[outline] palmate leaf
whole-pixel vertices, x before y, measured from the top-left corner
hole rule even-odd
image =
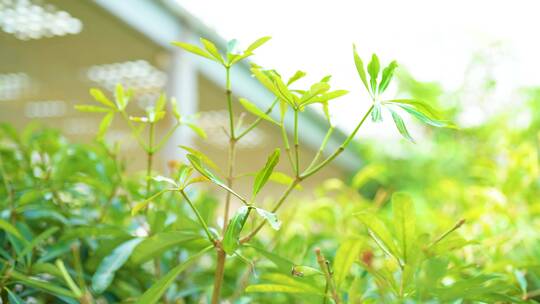
[[[301,97],[299,103],[301,106],[306,104],[310,102],[311,100],[317,96],[326,92],[330,89],[330,85],[328,83],[324,82],[320,82],[312,85],[309,90],[304,93]]]

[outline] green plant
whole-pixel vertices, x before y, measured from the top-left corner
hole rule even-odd
[[[453,127],[426,103],[415,99],[382,99],[398,64],[392,62],[381,72],[378,58],[375,54],[366,68],[354,48],[353,57],[360,79],[370,96],[372,105],[337,149],[327,152],[326,146],[335,129],[330,120],[328,103],[346,94],[346,90],[330,90],[330,75],[304,89],[296,86],[305,73],[300,71],[285,79],[278,72],[251,65],[251,73],[276,97],[266,110],[241,97],[238,102],[256,118],[246,125],[234,118],[231,69],[270,39],[265,37],[253,42],[244,52],[236,52],[233,40],[223,52],[210,41],[201,38],[202,47],[179,42],[175,44],[187,51],[211,60],[223,66],[225,75],[225,102],[229,113],[228,158],[224,177],[219,174],[219,167],[202,152],[189,147],[180,147],[188,152],[186,164],[172,164],[169,177],[154,171],[153,157],[166,143],[176,129],[185,125],[204,138],[204,132],[193,123],[194,117],[184,117],[177,111],[174,99],[168,102],[176,122],[160,140],[156,138],[156,124],[166,116],[167,98],[163,95],[141,116],[130,116],[127,111],[132,93],[118,84],[113,101],[95,88],[90,93],[101,106],[78,105],[80,111],[106,113],[100,124],[96,143],[92,145],[71,145],[55,132],[30,129],[21,135],[5,125],[2,130],[1,170],[6,211],[0,223],[2,230],[2,286],[4,300],[15,302],[43,291],[65,302],[91,303],[97,299],[113,302],[123,300],[141,303],[170,302],[182,299],[195,302],[197,295],[212,294],[210,302],[218,304],[225,288],[225,297],[234,301],[244,301],[243,289],[253,300],[262,302],[291,301],[286,294],[303,294],[308,301],[356,302],[361,301],[426,301],[435,298],[443,302],[471,298],[442,287],[425,288],[428,281],[437,285],[446,273],[445,261],[454,257],[449,249],[469,244],[449,232],[438,236],[426,235],[414,219],[416,215],[409,197],[401,194],[394,194],[393,226],[366,209],[370,204],[363,200],[356,206],[325,207],[318,211],[346,213],[333,224],[336,229],[356,229],[343,237],[335,234],[331,228],[305,237],[284,232],[295,223],[292,218],[277,215],[291,194],[301,183],[327,166],[349,146],[369,116],[376,122],[382,120],[382,109],[388,109],[398,130],[405,139],[412,140],[400,113],[407,113],[426,124],[437,127]],[[263,122],[273,124],[282,134],[282,147],[277,147],[254,176],[252,191],[245,195],[235,190],[237,143]],[[131,130],[132,136],[148,156],[144,175],[128,174],[117,146],[110,146],[103,139],[115,116],[122,117]],[[328,123],[327,131],[316,154],[302,166],[307,156],[300,153],[302,147],[300,117],[308,107],[321,106]],[[216,217],[218,203],[193,185],[208,181],[226,191],[222,229],[210,225]],[[465,285],[475,284],[480,291],[477,296],[491,296],[504,300],[512,288],[494,288],[492,279],[480,275],[458,281]],[[287,185],[280,197],[269,207],[263,207],[260,190],[272,179]],[[251,275],[259,261],[272,263],[261,276],[261,280],[268,283],[252,282]],[[270,242],[256,237],[267,222],[277,231]],[[290,175],[274,170],[283,153],[290,166]],[[334,238],[332,245],[339,246],[335,253],[324,246],[325,234]],[[230,211],[232,197],[238,198],[243,205],[234,212]],[[290,135],[285,127],[286,116],[292,116],[294,125]],[[28,287],[22,292],[13,291],[15,282]],[[371,264],[379,249],[384,255],[375,257],[384,267]],[[210,256],[215,257],[215,264],[199,261]],[[376,286],[377,296],[369,295],[371,286]],[[269,292],[281,294],[268,298],[262,296]],[[40,296],[42,301],[52,301],[50,296]]]

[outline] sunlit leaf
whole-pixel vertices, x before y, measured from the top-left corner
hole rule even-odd
[[[248,47],[245,51],[245,53],[251,53],[256,49],[261,46],[265,43],[271,39],[271,37],[270,36],[266,36],[258,39],[248,46]]]
[[[392,78],[394,71],[397,67],[398,66],[396,61],[392,61],[383,71],[382,73],[382,77],[379,86],[379,94],[383,93],[385,91],[389,84]]]
[[[100,123],[98,132],[97,137],[99,139],[103,139],[111,124],[114,117],[114,113],[112,112],[110,112],[102,119]]]
[[[363,62],[357,52],[356,47],[357,46],[353,45],[353,50],[355,65],[358,73],[367,91],[370,92],[370,89],[368,84],[367,79],[366,73],[364,69],[364,65]]]
[[[405,263],[408,263],[408,257],[412,255],[411,251],[418,249],[414,247],[416,228],[416,222],[414,206],[411,197],[405,193],[398,192],[393,194],[392,199],[393,221],[398,243],[400,247],[402,256]]]
[[[239,101],[242,106],[249,112],[254,115],[277,125],[279,125],[280,124],[271,118],[271,117],[261,110],[255,105],[246,99],[244,98],[240,98]]]
[[[370,235],[384,252],[393,257],[399,260],[399,251],[390,232],[384,223],[372,214],[368,213],[360,213],[356,216],[365,224],[368,229]]]
[[[222,57],[214,43],[206,39],[202,38],[200,38],[201,43],[203,44],[208,53],[214,57],[216,61],[217,61],[223,64],[224,62]]]
[[[116,107],[114,103],[106,97],[104,93],[100,90],[95,88],[91,88],[93,89],[90,89],[90,93],[94,98],[95,100],[108,107],[112,109],[116,109]]]
[[[197,46],[188,43],[180,42],[173,42],[172,44],[181,48],[187,51],[196,55],[210,59],[214,61],[216,61],[216,59],[210,54]]]
[[[334,261],[333,266],[335,282],[337,288],[339,289],[341,285],[344,281],[349,272],[351,267],[356,259],[357,260],[363,242],[358,239],[351,239],[341,243],[337,251]]]
[[[394,122],[396,127],[401,135],[406,139],[413,143],[415,142],[413,138],[410,135],[408,131],[404,122],[397,112],[396,112],[389,108],[389,110],[391,113]]]
[[[185,124],[201,138],[204,139],[208,138],[206,133],[203,129],[192,123],[189,123],[189,122]]]
[[[306,73],[302,71],[296,71],[294,75],[287,81],[287,86],[288,86],[300,79],[304,77],[305,77]]]
[[[178,186],[178,185],[173,179],[159,175],[157,176],[155,176],[151,178],[157,182],[165,182],[177,188]]]
[[[376,54],[373,54],[372,57],[371,61],[368,65],[367,69],[368,73],[370,76],[370,83],[372,91],[375,95],[377,92],[377,80],[380,68],[380,65],[379,60]]]
[[[129,100],[128,99],[125,93],[123,86],[120,83],[116,85],[115,92],[115,98],[116,104],[119,110],[121,111],[125,110]]]
[[[188,152],[193,155],[197,156],[200,160],[213,169],[219,169],[219,168],[215,163],[214,161],[213,161],[206,155],[202,152],[193,148],[186,146],[182,145],[178,146],[178,147]]]
[[[77,105],[76,104],[75,109],[81,112],[85,112],[104,113],[109,112],[112,110],[109,108],[105,108],[97,106],[89,105]]]

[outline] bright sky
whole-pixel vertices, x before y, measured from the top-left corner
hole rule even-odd
[[[540,84],[540,2],[536,0],[521,1],[471,0],[436,1],[432,0],[323,1],[313,0],[279,0],[265,1],[243,0],[176,0],[185,8],[227,39],[237,38],[241,45],[247,45],[253,40],[261,36],[269,35],[274,38],[257,52],[256,62],[265,67],[277,69],[281,74],[289,75],[298,69],[306,71],[313,81],[332,73],[334,88],[348,89],[352,92],[344,99],[344,103],[365,106],[355,106],[353,110],[344,105],[334,105],[335,117],[342,126],[349,127],[369,104],[356,73],[352,57],[352,42],[356,44],[361,55],[366,62],[371,53],[376,52],[384,65],[394,58],[419,80],[440,82],[447,90],[457,89],[462,85],[465,71],[474,53],[481,51],[486,53],[494,52],[496,60],[493,72],[499,84],[498,95],[503,107],[510,106],[508,99],[515,88]],[[493,49],[495,43],[502,47]]]

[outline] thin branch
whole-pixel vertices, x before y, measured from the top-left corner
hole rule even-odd
[[[335,283],[333,279],[332,273],[329,268],[328,263],[328,262],[324,256],[321,252],[319,248],[316,248],[315,251],[317,257],[317,261],[319,265],[325,276],[327,286],[330,291],[335,303],[338,304],[340,303],[340,299],[336,289]]]

